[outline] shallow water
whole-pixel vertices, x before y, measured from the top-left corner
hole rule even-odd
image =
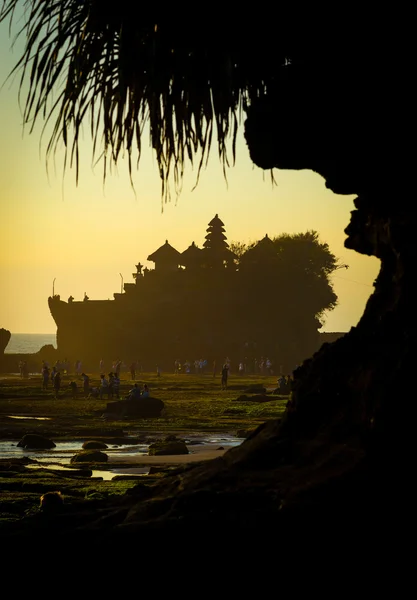
[[[39,461],[39,465],[31,465],[30,468],[37,468],[44,467],[61,469],[69,466],[72,456],[81,450],[85,440],[77,440],[71,441],[54,441],[57,447],[45,450],[30,450],[16,446],[18,441],[0,440],[0,459],[27,457]],[[193,449],[196,445],[204,443],[216,449],[221,446],[226,449],[240,445],[244,439],[225,434],[191,434],[182,437],[187,445],[189,452],[193,455]],[[109,445],[104,451],[114,462],[119,458],[129,456],[136,457],[148,455],[149,444],[130,444],[121,445]],[[117,475],[135,475],[142,474],[146,475],[149,471],[149,467],[130,466],[113,468],[109,465],[105,470],[93,470],[92,477],[101,477],[106,480],[110,480]],[[80,463],[79,468],[86,466]]]

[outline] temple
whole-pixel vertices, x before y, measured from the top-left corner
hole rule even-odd
[[[291,369],[319,347],[319,322],[315,315],[305,311],[302,304],[293,302],[290,292],[277,298],[273,286],[267,294],[265,287],[239,270],[237,255],[229,248],[224,225],[217,213],[208,225],[204,242],[201,248],[193,241],[182,253],[167,241],[148,256],[146,260],[155,264],[150,270],[139,261],[136,265],[136,272],[132,274],[134,282],[124,283],[122,292],[114,293],[114,300],[92,300],[85,293],[84,300],[77,301],[72,296],[64,303],[57,294],[48,299],[50,311],[57,326],[57,343],[59,353],[68,358],[82,358],[84,363],[98,364],[100,358],[112,360],[118,357],[126,361],[140,360],[145,367],[152,370],[157,365],[170,367],[176,359],[191,360],[203,357],[210,361],[222,361],[226,355],[237,361],[252,361],[261,356],[268,357],[286,369]],[[242,263],[256,269],[259,260],[272,266],[278,257],[272,241],[267,235],[243,255]],[[262,298],[263,310],[258,309]]]

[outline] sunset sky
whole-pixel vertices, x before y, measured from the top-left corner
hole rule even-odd
[[[327,242],[332,252],[350,268],[336,271],[331,278],[340,303],[327,317],[323,331],[347,331],[359,321],[379,268],[379,260],[354,253],[344,247],[345,231],[353,207],[353,196],[338,196],[326,189],[324,179],[309,171],[273,171],[277,186],[271,186],[270,175],[252,164],[243,137],[243,126],[238,141],[236,165],[228,170],[226,184],[214,145],[208,168],[202,172],[199,185],[192,191],[197,173],[187,164],[182,194],[162,208],[160,180],[151,148],[145,148],[138,172],[134,173],[135,194],[130,185],[126,163],[122,162],[103,187],[101,163],[93,169],[91,165],[91,148],[87,128],[78,188],[75,183],[75,171],[69,169],[63,177],[62,152],[56,155],[56,167],[49,162],[49,175],[46,168],[45,152],[48,136],[40,142],[40,125],[32,135],[22,130],[22,116],[18,100],[19,84],[17,80],[4,84],[0,91],[0,129],[2,133],[0,144],[0,274],[2,282],[0,300],[0,326],[14,333],[55,333],[56,327],[48,309],[47,298],[51,295],[55,278],[55,292],[66,300],[70,295],[81,301],[85,291],[91,299],[111,299],[121,288],[121,283],[133,282],[132,274],[138,261],[152,268],[146,258],[167,240],[181,253],[194,241],[200,248],[204,241],[207,225],[217,212],[224,223],[228,242],[249,242],[259,240],[267,234],[271,237],[284,233],[295,233],[316,230],[322,242]],[[4,81],[20,55],[23,39],[11,53],[7,27],[3,22],[0,26],[0,86]]]

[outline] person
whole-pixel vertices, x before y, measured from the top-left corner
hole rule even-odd
[[[127,399],[132,400],[136,400],[140,399],[141,395],[141,390],[137,383],[135,383],[133,387],[129,392],[127,398]]]
[[[116,396],[117,399],[121,398],[120,397],[119,393],[120,387],[120,378],[118,374],[116,373],[114,374],[113,375],[113,391]]]
[[[57,371],[54,376],[53,381],[53,385],[55,394],[55,398],[57,398],[60,390],[61,384],[61,376],[59,371]]]
[[[102,399],[104,394],[107,394],[107,400],[109,397],[109,386],[108,381],[103,373],[100,376],[100,399]]]
[[[130,366],[130,370],[131,378],[133,381],[136,379],[136,363],[137,362],[133,361]]]
[[[42,381],[43,379],[42,388],[43,390],[47,390],[48,389],[48,385],[50,374],[49,369],[45,364],[42,368]]]
[[[72,395],[72,398],[75,399],[77,398],[77,391],[78,393],[77,384],[75,381],[71,381],[70,383],[70,387]]]
[[[221,377],[221,385],[222,389],[227,389],[229,367],[228,363],[224,363],[222,368]]]
[[[108,396],[109,398],[113,398],[114,394],[114,381],[116,374],[112,372],[111,371],[108,375]]]
[[[141,396],[143,398],[149,398],[150,396],[149,388],[148,388],[147,384],[144,384],[143,389]]]
[[[90,392],[90,388],[89,383],[90,380],[88,375],[83,372],[82,374],[83,382],[83,386],[84,396],[87,398]]]

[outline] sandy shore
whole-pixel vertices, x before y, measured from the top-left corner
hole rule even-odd
[[[210,460],[225,455],[223,454],[233,446],[224,446],[224,449],[213,448],[213,444],[201,444],[188,447],[190,454],[178,455],[154,456],[131,456],[122,457],[118,456],[117,460],[112,458],[110,454],[108,464],[111,465],[112,463],[131,465],[138,465],[157,466],[181,464]]]

